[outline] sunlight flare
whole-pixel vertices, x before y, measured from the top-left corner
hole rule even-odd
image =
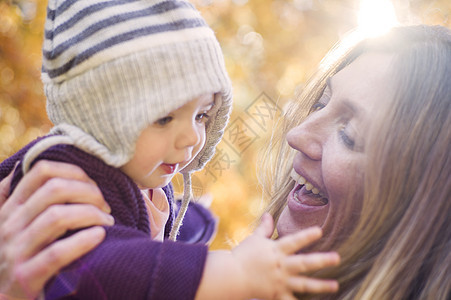
[[[363,35],[368,37],[381,35],[389,31],[393,27],[397,25],[398,23],[393,5],[390,0],[360,0],[360,8],[358,17],[358,21],[359,25],[358,29],[361,33]]]

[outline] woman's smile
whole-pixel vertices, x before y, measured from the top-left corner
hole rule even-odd
[[[327,218],[329,210],[329,200],[319,194],[315,194],[311,191],[314,189],[319,190],[311,184],[302,176],[295,172],[292,172],[292,178],[296,183],[288,197],[287,209],[283,211],[278,223],[278,228],[279,234],[285,235],[299,230],[299,226],[306,227],[317,225],[321,226]]]

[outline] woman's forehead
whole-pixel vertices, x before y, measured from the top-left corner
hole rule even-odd
[[[340,105],[344,106],[360,115],[364,118],[372,113],[376,105],[382,104],[382,102],[391,97],[393,89],[390,84],[393,80],[391,70],[393,55],[384,53],[366,53],[359,57],[328,80],[328,85],[333,97]]]

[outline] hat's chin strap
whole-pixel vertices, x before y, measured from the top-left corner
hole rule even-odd
[[[22,166],[22,171],[24,175],[29,171],[31,164],[40,154],[44,152],[51,147],[60,144],[74,145],[74,141],[71,137],[62,135],[57,135],[53,136],[50,136],[43,139],[38,142],[29,149],[25,155],[23,159]]]
[[[181,204],[180,209],[170,233],[169,238],[170,240],[175,241],[179,232],[181,226],[191,198],[192,198],[192,190],[191,177],[191,173],[187,172],[189,173],[183,173],[184,187],[184,192]]]

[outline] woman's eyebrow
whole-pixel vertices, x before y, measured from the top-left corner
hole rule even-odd
[[[342,104],[342,106],[346,108],[348,111],[352,111],[355,115],[360,115],[363,111],[357,107],[356,106],[353,102],[348,99],[343,99]]]
[[[348,111],[350,111],[353,112],[356,116],[363,115],[367,112],[366,111],[355,105],[355,103],[347,98],[346,98],[341,101],[341,106],[343,107]],[[330,89],[331,93],[333,93],[332,81],[333,77],[330,77],[326,79],[326,84],[329,89]]]

